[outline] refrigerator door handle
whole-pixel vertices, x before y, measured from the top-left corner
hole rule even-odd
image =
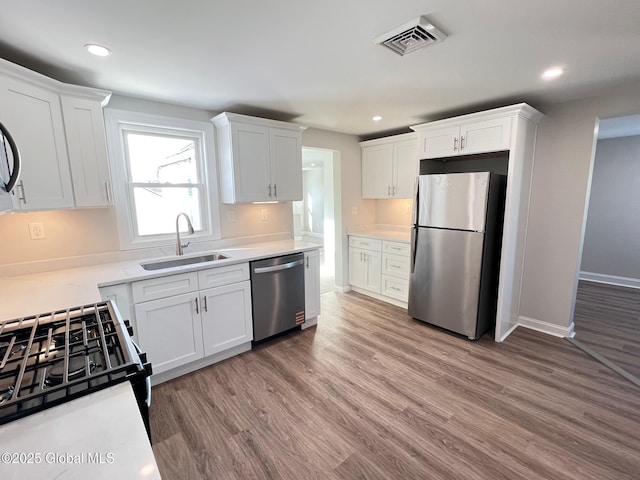
[[[411,261],[411,274],[413,274],[415,269],[416,253],[417,231],[417,227],[418,226],[414,225],[411,230],[411,251],[410,255]]]
[[[413,226],[417,225],[418,218],[419,212],[419,183],[420,177],[416,175],[414,190],[414,202],[412,212],[412,224]]]

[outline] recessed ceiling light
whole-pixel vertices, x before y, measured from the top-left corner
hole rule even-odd
[[[542,73],[541,77],[546,80],[549,80],[557,78],[562,75],[565,71],[564,68],[560,67],[551,67],[546,70]]]
[[[378,122],[382,120],[382,117],[380,116],[376,116],[372,117],[372,119],[374,122]]]
[[[111,51],[107,48],[103,46],[95,44],[86,44],[85,47],[88,51],[94,55],[99,56],[107,56],[111,55]]]
[[[315,165],[315,163],[311,163],[310,166],[314,167]]]

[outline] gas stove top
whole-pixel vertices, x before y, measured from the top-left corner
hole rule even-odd
[[[49,313],[0,322],[0,425],[7,422],[124,381],[131,381],[143,384],[151,374],[151,365],[146,362],[146,355],[138,351],[131,339],[128,325],[122,320],[112,302],[103,302]]]

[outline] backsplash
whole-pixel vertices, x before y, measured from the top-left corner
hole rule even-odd
[[[383,225],[392,225],[409,226],[411,221],[412,207],[413,204],[411,199],[386,199],[384,200],[376,200],[375,211],[375,223]]]

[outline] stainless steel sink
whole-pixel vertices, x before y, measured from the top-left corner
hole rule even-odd
[[[142,268],[149,271],[163,269],[180,266],[202,263],[214,262],[220,260],[230,258],[222,254],[216,253],[192,257],[179,258],[170,260],[145,263],[141,264]]]

